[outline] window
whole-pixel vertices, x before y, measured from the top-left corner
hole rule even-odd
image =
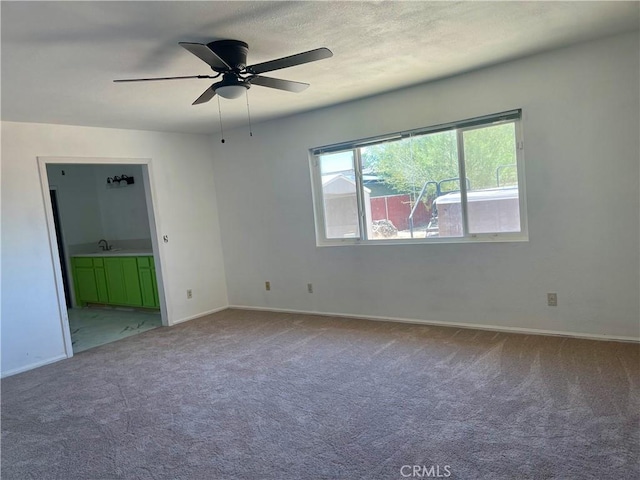
[[[521,110],[498,114],[381,137],[318,148],[311,150],[311,165],[314,193],[317,241],[319,245],[367,243],[410,243],[482,241],[515,241],[527,239],[524,197],[522,146],[520,127]]]

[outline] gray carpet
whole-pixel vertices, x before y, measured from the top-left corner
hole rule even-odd
[[[170,328],[159,328],[84,352],[70,359],[2,380],[2,479],[83,479],[389,479],[445,477],[459,479],[639,479],[640,347],[636,344],[591,341],[288,314],[229,310]]]

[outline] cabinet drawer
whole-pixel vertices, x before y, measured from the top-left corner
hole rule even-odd
[[[73,263],[75,267],[92,267],[93,265],[93,258],[91,257],[74,257]]]
[[[138,257],[138,268],[155,268],[155,266],[153,262],[153,257]]]
[[[153,268],[154,266],[153,256],[146,256],[144,257],[137,257],[138,263],[138,267],[141,268]]]
[[[96,267],[103,267],[104,265],[104,259],[101,257],[94,257],[93,260],[93,265]]]

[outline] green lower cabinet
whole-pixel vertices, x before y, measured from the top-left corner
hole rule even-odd
[[[96,284],[98,293],[98,303],[106,303],[109,301],[108,297],[108,293],[106,279],[106,274],[105,269],[100,267],[96,267],[94,271],[96,280]]]
[[[96,284],[94,267],[86,268],[88,267],[76,267],[74,270],[74,278],[76,285],[76,297],[79,303],[94,302],[98,301],[97,285]]]
[[[142,298],[142,305],[145,307],[153,308],[157,306],[156,303],[153,286],[154,286],[153,278],[153,274],[151,269],[140,269],[139,273],[141,290]]]
[[[83,306],[87,303],[104,303],[108,302],[108,295],[104,268],[103,263],[101,258],[84,257],[74,257],[72,260],[75,294],[76,294],[76,303]]]
[[[150,308],[159,308],[155,268],[152,256],[138,257],[122,257],[110,256],[108,257],[73,257],[72,260],[76,301],[77,305],[85,305],[91,303]]]
[[[157,283],[155,271],[154,261],[153,257],[137,257],[139,275],[142,298],[142,303],[144,307],[153,308],[159,308],[159,305],[157,289]]]
[[[109,303],[113,304],[131,306],[142,306],[142,299],[136,257],[104,257]]]

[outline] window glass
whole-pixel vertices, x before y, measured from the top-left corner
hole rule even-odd
[[[327,239],[359,238],[360,234],[356,180],[354,164],[354,151],[349,151],[323,155],[318,156],[321,177],[325,235]]]
[[[462,235],[462,217],[459,205],[446,205],[441,208],[436,204],[436,198],[449,192],[459,190],[459,173],[456,130],[451,130],[432,134],[418,135],[398,140],[361,148],[363,171],[363,184],[370,189],[369,197],[371,216],[366,220],[371,224],[372,240],[419,238]]]
[[[514,122],[463,131],[465,169],[469,184],[467,195],[467,210],[469,233],[487,233],[520,232],[519,195],[516,152],[515,129]]]
[[[312,173],[314,184],[316,216],[316,236],[319,244],[384,243],[424,242],[451,239],[455,241],[519,241],[527,239],[527,224],[524,209],[522,150],[520,127],[521,109],[383,136],[341,143],[312,150]]]

